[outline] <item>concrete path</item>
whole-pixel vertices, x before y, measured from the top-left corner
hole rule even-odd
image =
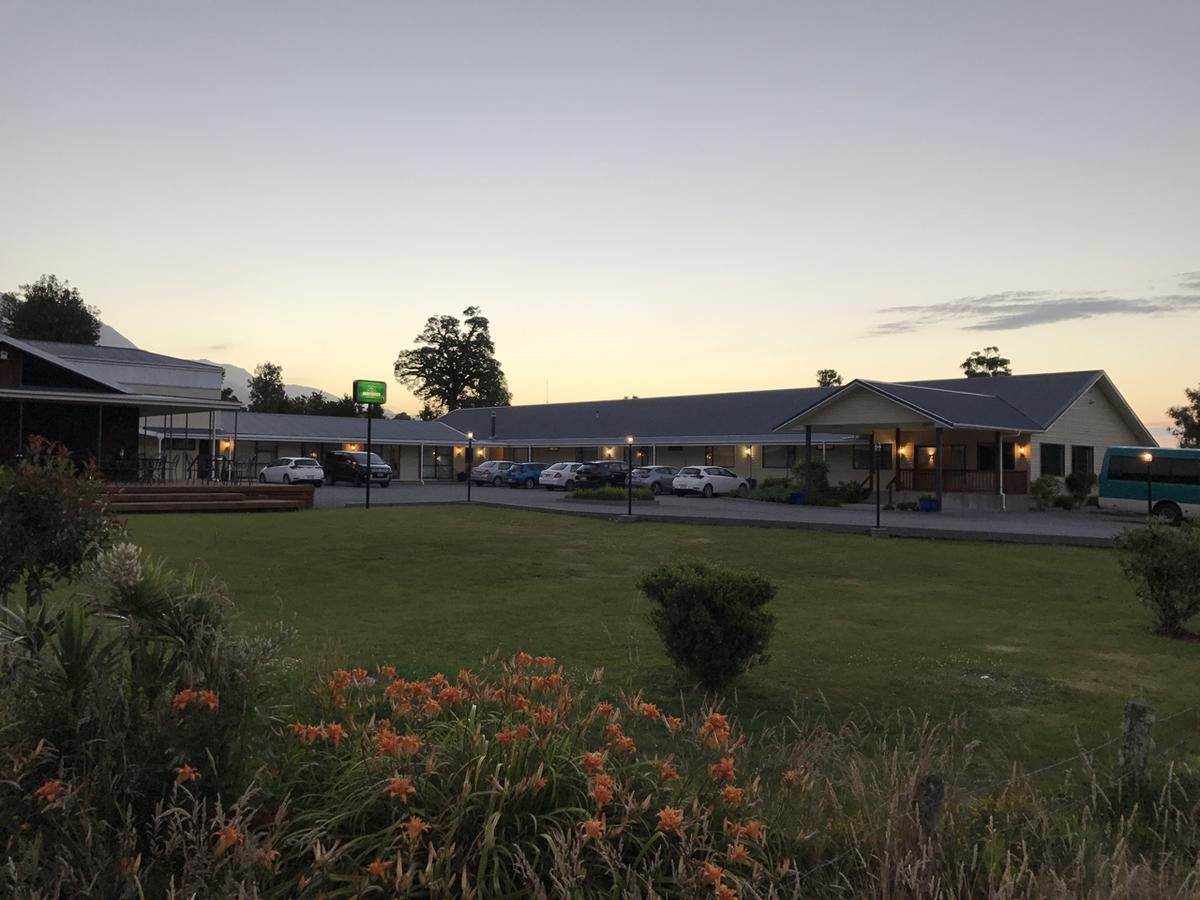
[[[1114,537],[1128,527],[1140,525],[1145,519],[1090,509],[1077,511],[1021,512],[952,511],[934,514],[882,511],[881,524],[889,536],[1102,546],[1110,546]],[[803,528],[854,533],[870,533],[876,523],[874,506],[856,505],[837,508],[796,506],[739,499],[662,496],[654,503],[634,503],[634,514],[636,518],[708,524]],[[472,487],[472,502],[567,514],[617,518],[624,517],[626,505],[570,500],[566,494],[537,490],[517,490],[506,488]],[[386,489],[372,488],[372,506],[466,502],[466,486],[461,484],[393,485]],[[340,485],[316,490],[316,506],[321,509],[364,505],[364,489]]]

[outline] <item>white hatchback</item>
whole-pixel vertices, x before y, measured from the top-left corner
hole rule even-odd
[[[679,495],[697,493],[710,498],[716,494],[727,494],[748,486],[748,482],[743,478],[724,468],[716,466],[695,466],[681,468],[672,483],[673,494]]]
[[[300,484],[309,483],[316,485],[324,484],[325,477],[324,470],[316,460],[306,457],[286,457],[273,461],[261,470],[258,481],[264,483]]]
[[[561,489],[570,491],[575,488],[574,473],[583,464],[576,462],[562,462],[554,464],[542,471],[539,477],[539,485],[549,490]]]

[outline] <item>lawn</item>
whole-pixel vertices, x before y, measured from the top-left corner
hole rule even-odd
[[[1200,645],[1154,637],[1121,574],[1115,552],[1094,549],[899,540],[789,530],[645,523],[627,524],[526,511],[458,505],[280,514],[161,516],[131,519],[133,539],[178,567],[197,560],[226,581],[246,624],[285,619],[301,632],[299,653],[310,667],[391,662],[407,673],[454,672],[496,649],[556,655],[575,667],[605,666],[610,683],[643,686],[654,699],[678,707],[681,687],[645,618],[647,603],[634,586],[640,573],[656,565],[689,560],[716,561],[769,576],[781,586],[774,607],[778,620],[771,661],[745,676],[733,701],[741,717],[781,718],[799,705],[842,718],[857,708],[879,713],[904,707],[940,720],[957,713],[984,746],[1038,765],[1074,752],[1076,735],[1089,747],[1115,735],[1124,702],[1133,696],[1153,703],[1161,719],[1192,706],[1200,673]],[[1156,741],[1176,752],[1200,750],[1195,712],[1162,723]]]

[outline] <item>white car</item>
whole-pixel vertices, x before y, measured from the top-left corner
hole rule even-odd
[[[727,494],[749,485],[745,479],[724,468],[716,466],[694,466],[681,468],[672,483],[673,494],[679,495],[697,493],[705,497],[711,497],[716,494]]]
[[[576,462],[563,462],[554,464],[542,471],[539,477],[539,484],[548,490],[562,489],[570,491],[575,488],[574,473],[583,464]]]
[[[324,470],[316,460],[306,457],[286,457],[273,461],[261,470],[258,479],[260,483],[303,484],[307,483],[316,486],[323,484],[325,479]]]

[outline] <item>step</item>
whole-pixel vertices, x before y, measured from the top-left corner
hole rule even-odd
[[[143,502],[182,502],[209,503],[214,502],[237,501],[251,499],[244,493],[212,493],[208,494],[169,492],[155,493],[144,492],[135,494],[110,493],[110,505],[114,507]]]
[[[148,501],[122,504],[113,508],[114,512],[121,514],[134,513],[161,513],[194,512],[212,513],[221,512],[247,512],[298,511],[303,509],[303,504],[297,501],[277,500],[234,500],[234,501],[202,502],[182,501],[168,502]]]

